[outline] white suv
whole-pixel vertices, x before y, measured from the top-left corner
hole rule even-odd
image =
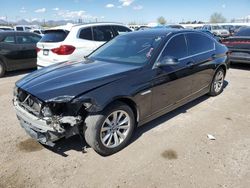
[[[121,24],[115,23],[89,23],[87,24],[82,24],[78,25],[68,24],[64,26],[60,26],[47,30],[45,30],[44,35],[41,40],[37,44],[37,64],[38,68],[40,68],[54,64],[59,62],[68,61],[78,61],[84,59],[84,57],[103,44],[118,35],[123,33],[133,31],[125,26]]]

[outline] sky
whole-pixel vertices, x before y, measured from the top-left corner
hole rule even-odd
[[[173,0],[0,0],[0,19],[11,21],[16,21],[21,19],[46,21],[51,20],[62,20],[66,19],[75,20],[81,19],[85,22],[98,20],[99,21],[113,21],[127,23],[135,22],[138,23],[144,23],[155,22],[159,16],[163,16],[167,21],[169,23],[178,23],[184,21],[209,21],[210,16],[215,12],[221,13],[228,21],[234,18],[242,18],[250,15],[250,0]]]

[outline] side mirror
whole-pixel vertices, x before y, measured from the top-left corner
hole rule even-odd
[[[156,66],[158,67],[162,67],[170,65],[173,66],[171,65],[176,65],[180,62],[179,61],[177,58],[169,56],[167,56],[163,57],[159,62],[157,62]]]

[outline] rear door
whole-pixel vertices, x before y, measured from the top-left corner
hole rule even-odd
[[[17,62],[18,64],[19,58],[18,53],[19,49],[16,43],[16,40],[14,32],[9,34],[5,33],[3,34],[2,35],[0,41],[0,57],[5,60],[4,61],[6,64],[7,70],[15,70],[16,68]]]
[[[86,27],[88,28],[83,28],[80,30],[78,38],[80,39],[78,43],[76,44],[75,44],[78,50],[77,51],[75,55],[79,57],[78,58],[80,61],[84,56],[88,55],[98,47],[95,42],[93,36],[92,27]]]
[[[36,60],[37,56],[36,51],[36,46],[37,42],[42,38],[40,36],[30,33],[16,33],[16,38],[18,50],[18,55],[17,55],[19,60],[16,65],[18,68],[23,69],[28,68],[32,68],[36,67]]]
[[[170,39],[160,56],[159,61],[165,57],[169,57],[178,59],[178,64],[170,64],[160,68],[153,68],[154,73],[153,84],[153,95],[152,106],[153,114],[164,109],[167,109],[186,98],[191,94],[192,78],[189,65],[193,60],[188,57],[187,45],[186,40],[183,34],[177,34]]]
[[[188,47],[188,56],[193,58],[193,64],[191,68],[191,71],[193,75],[192,88],[192,93],[195,93],[210,86],[211,80],[214,74],[214,67],[216,56],[215,45],[215,41],[211,38],[205,34],[201,33],[187,33],[186,35]]]

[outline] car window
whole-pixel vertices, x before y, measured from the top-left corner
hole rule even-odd
[[[60,42],[64,41],[67,36],[69,32],[70,31],[64,30],[46,30],[44,33],[44,35],[40,41],[41,42]]]
[[[93,40],[92,33],[92,32],[91,28],[85,28],[81,30],[79,36],[80,39]]]
[[[33,44],[37,43],[40,39],[39,37],[35,36],[31,35],[33,36],[23,35],[18,35],[20,36],[16,36],[17,40],[17,43],[20,44]]]
[[[16,30],[19,31],[23,31],[23,27],[16,27]]]
[[[112,26],[115,32],[117,32],[117,34],[122,34],[127,32],[131,32],[131,30],[123,26],[113,25],[115,26]]]
[[[15,37],[13,36],[7,36],[1,41],[3,42],[13,44],[15,43]]]
[[[32,29],[29,27],[25,27],[25,31],[28,31]]]
[[[37,30],[35,30],[32,32],[39,34],[41,33]]]
[[[185,38],[183,34],[175,36],[171,39],[170,40],[165,48],[162,53],[161,56],[160,60],[165,57],[168,56],[173,57],[178,59],[186,57],[188,55],[187,46]]]
[[[201,53],[215,49],[214,48],[214,41],[210,38],[207,36],[201,34],[195,33],[188,33],[187,35],[186,33],[188,44],[189,55],[193,55]]]
[[[95,26],[97,27],[93,27],[93,32],[94,40],[97,41],[107,41],[111,40],[114,36],[112,31],[111,26]]]

